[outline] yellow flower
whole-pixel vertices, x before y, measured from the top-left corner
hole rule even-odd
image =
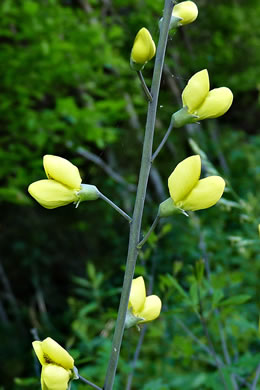
[[[145,323],[151,321],[155,319],[159,316],[161,309],[161,305],[162,307],[161,301],[159,297],[155,295],[151,295],[146,298],[146,291],[144,282],[143,277],[137,277],[139,278],[133,279],[130,294],[128,307],[130,316],[130,318],[132,314],[133,322],[125,325],[128,327],[134,324],[141,323]]]
[[[231,106],[233,99],[233,94],[229,88],[223,87],[210,90],[208,71],[205,69],[191,77],[182,93],[183,108],[176,112],[172,116],[172,123],[173,127],[177,128],[189,123],[193,123],[208,118],[216,118],[223,115]]]
[[[134,70],[140,70],[147,62],[153,58],[156,52],[156,47],[154,42],[149,31],[145,28],[141,28],[143,29],[140,29],[135,38],[135,39],[131,53],[130,61],[131,65]]]
[[[194,211],[208,208],[216,204],[223,194],[225,186],[225,182],[220,176],[212,176],[199,180],[201,172],[201,159],[199,155],[196,155],[189,157],[179,163],[170,176],[168,180],[169,192],[175,206],[186,211]]]
[[[178,18],[180,19],[178,23],[180,26],[188,24],[193,22],[197,18],[198,14],[198,10],[197,6],[194,2],[190,1],[185,1],[175,5],[172,13],[173,17]]]
[[[196,121],[208,118],[216,118],[223,115],[230,107],[232,103],[233,99],[233,95],[230,89],[225,87],[217,88],[210,91],[208,71],[205,69],[192,76],[187,85],[183,91],[182,96],[183,106],[186,106],[189,114],[197,116]]]
[[[79,199],[78,194],[81,184],[81,179],[78,168],[67,160],[61,157],[50,155],[45,155],[43,159],[43,163],[46,175],[48,179],[36,181],[29,186],[28,191],[33,198],[45,208],[50,209],[66,205],[73,202],[77,202]]]
[[[35,352],[42,366],[41,381],[42,390],[67,390],[69,381],[74,375],[73,371],[74,363],[73,359],[65,349],[60,346],[57,342],[49,337],[42,341],[34,341],[32,344]]]

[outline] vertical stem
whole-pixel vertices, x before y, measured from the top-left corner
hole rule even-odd
[[[143,149],[141,165],[135,204],[132,223],[130,230],[128,252],[124,280],[116,325],[112,345],[112,349],[106,375],[104,390],[112,390],[114,382],[118,361],[123,335],[125,324],[125,320],[132,280],[134,275],[135,266],[138,253],[137,245],[139,241],[143,211],[145,199],[148,180],[151,167],[151,161],[153,141],[158,99],[162,72],[167,42],[169,27],[173,6],[172,0],[165,0],[164,13],[163,21],[161,25],[160,34],[155,63],[152,82],[151,93],[153,97],[153,101],[148,103],[148,109]]]

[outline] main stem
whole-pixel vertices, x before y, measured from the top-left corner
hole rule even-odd
[[[151,163],[153,140],[156,116],[159,92],[162,72],[168,36],[169,27],[173,6],[172,0],[165,0],[163,20],[161,26],[159,40],[155,62],[151,89],[151,93],[153,97],[153,101],[149,102],[144,140],[142,158],[134,210],[132,223],[130,230],[128,252],[124,279],[118,314],[113,340],[111,353],[105,380],[104,390],[112,390],[114,382],[123,335],[131,285],[134,274],[135,266],[138,253],[137,245],[139,241],[143,211],[145,199],[148,180],[151,167]]]

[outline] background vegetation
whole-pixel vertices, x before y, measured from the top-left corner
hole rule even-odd
[[[0,143],[0,241],[1,245],[0,274],[0,326],[1,338],[0,361],[0,390],[39,389],[39,368],[32,352],[32,328],[37,329],[40,338],[51,336],[70,350],[82,375],[102,386],[105,374],[119,299],[127,248],[128,224],[102,201],[84,203],[76,210],[71,206],[50,211],[42,208],[28,196],[27,188],[30,183],[44,177],[41,158],[45,154],[61,155],[78,165],[85,182],[93,184],[131,214],[138,173],[147,105],[135,73],[129,69],[129,55],[136,32],[144,26],[150,30],[156,43],[158,38],[157,22],[163,9],[163,0],[89,0],[2,0],[0,4],[0,54],[1,84],[0,117],[1,132]],[[160,97],[155,144],[160,142],[168,126],[171,114],[179,108],[182,88],[191,75],[204,68],[208,68],[212,87],[227,86],[234,92],[234,104],[224,117],[175,131],[157,159],[151,177],[143,227],[145,231],[153,220],[159,202],[168,197],[167,178],[179,161],[200,149],[204,156],[205,173],[216,169],[229,183],[224,200],[212,209],[199,212],[187,218],[179,216],[165,220],[144,248],[135,273],[143,276],[163,302],[163,312],[159,319],[147,326],[143,346],[132,383],[132,390],[197,389],[223,389],[205,327],[209,334],[217,355],[225,362],[223,373],[231,390],[231,373],[235,374],[241,390],[252,382],[260,359],[260,345],[258,329],[260,260],[259,241],[257,230],[260,212],[257,190],[260,183],[259,89],[260,85],[260,4],[258,0],[220,0],[216,2],[198,0],[199,16],[196,22],[170,35]],[[140,333],[134,328],[125,333],[118,373],[116,389],[127,389],[133,356]],[[143,72],[149,85],[152,72],[152,63]],[[203,262],[206,268],[202,281],[196,273]],[[87,388],[82,384],[74,383],[73,390]]]

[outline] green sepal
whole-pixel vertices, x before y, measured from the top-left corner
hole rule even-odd
[[[160,218],[166,217],[170,216],[174,214],[183,214],[186,216],[188,216],[188,214],[182,209],[178,207],[174,204],[174,202],[171,197],[170,197],[159,205],[159,210],[158,214]]]
[[[125,323],[125,328],[127,329],[138,324],[139,323],[145,319],[138,317],[134,316],[134,315],[130,309],[127,310],[127,311]]]
[[[78,191],[77,194],[77,195],[79,199],[78,203],[82,202],[83,201],[96,200],[100,197],[100,193],[96,186],[87,184],[81,184],[79,193]]]
[[[185,106],[176,112],[172,115],[173,127],[175,128],[179,128],[187,124],[193,123],[198,121],[199,120],[198,116],[190,114],[189,115],[188,108]]]
[[[182,18],[176,17],[172,15],[171,18],[169,26],[169,30],[173,29],[176,33],[176,29],[180,26],[181,26],[181,25],[180,21],[181,23]],[[161,23],[162,25],[163,18],[161,18],[158,23],[159,27],[160,30],[161,27]]]
[[[131,69],[135,71],[139,71],[143,69],[146,63],[146,61],[144,64],[140,64],[132,60],[132,58],[130,58],[130,65]]]
[[[76,366],[74,366],[73,369],[71,376],[69,381],[67,390],[70,390],[71,388],[71,384],[73,380],[78,380],[79,378],[78,370]]]

